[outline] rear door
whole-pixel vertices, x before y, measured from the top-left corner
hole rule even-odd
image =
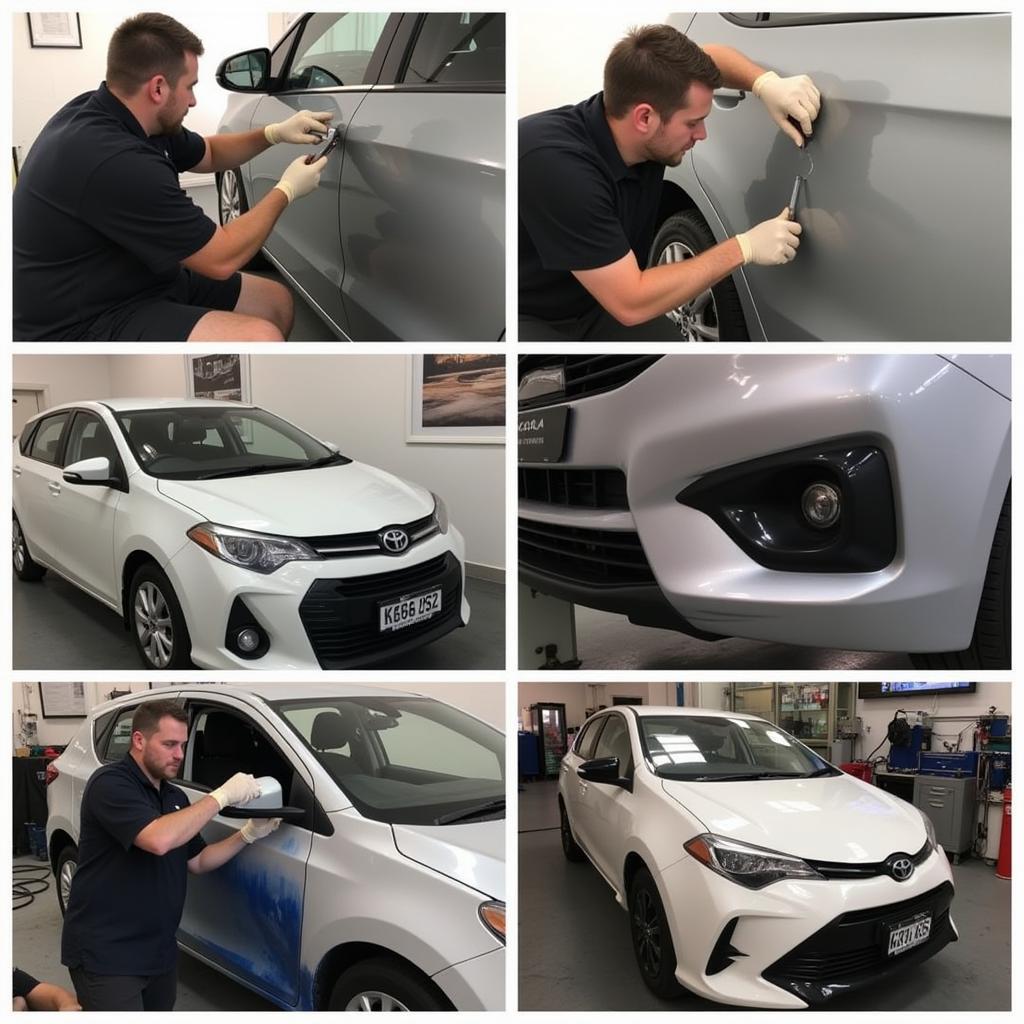
[[[704,14],[679,25],[699,44],[728,44],[779,75],[809,74],[821,90],[823,105],[808,152],[814,163],[797,210],[804,232],[797,261],[785,268],[749,266],[742,270],[768,340],[1010,340],[1010,15]],[[707,123],[708,139],[692,151],[692,168],[722,223],[711,227],[723,238],[777,214],[787,204],[796,175],[806,173],[810,163],[776,127],[754,95],[721,90]],[[668,172],[667,180],[685,181],[686,167]],[[748,323],[752,338],[758,336],[757,323]]]
[[[592,784],[579,777],[576,771],[580,765],[595,756],[593,752],[598,738],[606,721],[605,716],[586,722],[570,750],[561,762],[560,770],[562,774],[562,792],[574,835],[580,845],[589,853],[590,849],[589,829],[591,824],[588,813],[589,806],[587,796],[589,788]]]

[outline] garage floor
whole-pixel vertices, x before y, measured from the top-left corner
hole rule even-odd
[[[142,670],[142,665],[129,633],[125,631],[117,614],[51,572],[36,584],[13,580],[13,668],[54,670],[121,669]],[[505,668],[505,614],[504,585],[467,577],[466,592],[472,611],[469,626],[452,632],[434,643],[392,660],[374,665],[374,669],[492,670]]]
[[[851,670],[912,668],[909,656],[902,654],[811,648],[741,639],[728,639],[712,642],[702,641],[674,631],[635,626],[622,616],[576,606],[577,653],[584,669],[640,670],[645,669],[718,669]]]
[[[635,966],[626,914],[615,902],[609,888],[591,865],[566,862],[562,853],[558,828],[556,781],[526,783],[519,799],[519,1009],[556,1011],[641,1010],[717,1011],[731,1008],[688,995],[673,1001],[661,1001],[646,989]],[[979,860],[967,860],[953,868],[957,890],[953,914],[962,938],[916,969],[885,983],[884,992],[858,994],[834,1003],[834,1010],[849,1011],[875,1009],[925,1011],[929,1010],[1006,1011],[1010,1010],[1010,882],[996,880],[993,869]]]
[[[12,956],[14,966],[26,971],[38,980],[60,985],[71,991],[75,990],[68,971],[60,962],[60,941],[62,922],[51,875],[49,889],[37,895],[31,904],[13,912],[13,937]],[[250,1011],[277,1010],[274,1005],[192,957],[182,954],[179,960],[178,998],[175,1009],[193,1011],[212,1010]],[[33,857],[14,858],[14,865],[47,866]]]

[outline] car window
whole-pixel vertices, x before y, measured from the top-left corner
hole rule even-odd
[[[505,84],[505,15],[498,13],[432,13],[424,16],[401,80],[408,84]]]
[[[113,726],[107,736],[103,748],[99,753],[101,760],[108,762],[119,761],[130,751],[132,730],[131,725],[136,710],[134,706],[118,712]]]
[[[575,744],[576,753],[586,761],[593,757],[593,750],[602,726],[608,716],[586,722]]]
[[[41,420],[29,446],[28,457],[53,465],[57,463],[60,439],[70,415],[69,410]]]
[[[503,775],[502,763],[492,750],[482,745],[474,739],[428,717],[407,713],[403,717],[402,727],[377,732],[388,765],[415,769],[430,761],[432,771],[450,774],[459,774],[500,781]]]
[[[632,770],[632,756],[628,730],[628,726],[622,716],[617,714],[608,716],[608,723],[600,735],[593,754],[593,758],[618,758],[621,776],[628,776]]]
[[[102,457],[108,458],[113,471],[118,462],[118,455],[112,436],[107,428],[98,417],[90,413],[78,412],[70,428],[63,462],[65,466],[87,459]]]
[[[274,48],[271,55],[270,70],[270,78],[277,79],[282,74],[291,46],[295,39],[297,28],[294,23]]]
[[[290,90],[303,90],[361,85],[369,63],[390,15],[384,12],[353,12],[341,14],[317,14],[310,18],[304,26],[284,88]]]

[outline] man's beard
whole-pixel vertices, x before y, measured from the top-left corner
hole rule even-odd
[[[162,111],[156,116],[160,130],[159,135],[172,135],[176,134],[182,130],[185,115],[172,119],[168,117]]]
[[[172,762],[165,765],[157,762],[144,754],[143,757],[143,762],[146,769],[153,778],[161,779],[177,777],[180,765],[176,765]]]

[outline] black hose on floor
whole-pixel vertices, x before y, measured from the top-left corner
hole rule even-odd
[[[33,902],[36,895],[46,891],[50,886],[50,870],[48,866],[41,865],[17,865],[13,867],[12,909],[16,910],[28,906]]]

